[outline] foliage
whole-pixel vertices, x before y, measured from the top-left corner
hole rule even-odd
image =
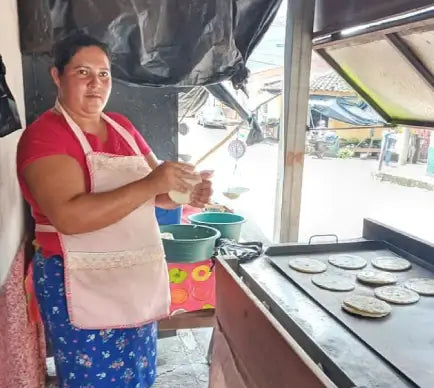
[[[354,152],[352,149],[348,148],[340,148],[338,152],[338,157],[342,159],[346,159],[351,158],[354,156]]]

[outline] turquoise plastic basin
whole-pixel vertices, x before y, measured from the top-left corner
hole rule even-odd
[[[243,216],[231,213],[213,212],[204,212],[189,216],[190,222],[195,225],[208,226],[219,230],[221,234],[221,238],[226,238],[238,241],[240,237],[242,224],[246,222],[246,220]]]
[[[213,256],[215,244],[217,239],[220,238],[220,232],[216,229],[207,226],[191,225],[165,225],[160,227],[160,233],[171,233],[175,240],[166,239],[162,239],[167,261],[170,262],[195,262],[205,260]]]

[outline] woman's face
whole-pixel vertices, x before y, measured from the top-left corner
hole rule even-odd
[[[73,112],[84,116],[88,116],[101,113],[105,106],[110,95],[112,83],[110,69],[110,62],[103,50],[96,46],[89,46],[81,49],[74,55],[65,67],[61,76],[55,67],[52,70],[53,79],[58,88],[59,98],[63,105]]]

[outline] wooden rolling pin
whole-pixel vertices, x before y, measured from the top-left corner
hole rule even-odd
[[[241,122],[240,124],[235,127],[232,131],[219,142],[215,145],[208,151],[195,162],[194,166],[196,167],[211,155],[215,152],[229,140],[239,129],[242,124]]]

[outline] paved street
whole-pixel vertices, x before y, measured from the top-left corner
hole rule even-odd
[[[314,234],[335,233],[342,239],[361,237],[363,217],[373,218],[434,243],[434,193],[416,188],[411,188],[374,180],[372,173],[376,170],[377,162],[372,160],[348,159],[350,160],[328,159],[320,160],[307,156],[305,161],[300,228],[300,241],[304,241]],[[203,164],[201,168],[211,168],[216,170],[214,181],[216,191],[215,198],[231,207],[248,218],[249,223],[245,228],[249,239],[264,237],[271,240],[273,235],[274,207],[276,189],[278,144],[259,144],[248,148],[245,156],[238,161],[237,173],[233,174],[235,162],[229,155],[225,146]],[[193,160],[201,155],[227,134],[227,130],[206,128],[196,125],[195,120],[189,119],[190,133],[186,136],[179,136],[180,153],[188,153],[193,156]],[[236,200],[226,199],[221,193],[229,186],[243,186],[251,190]]]

